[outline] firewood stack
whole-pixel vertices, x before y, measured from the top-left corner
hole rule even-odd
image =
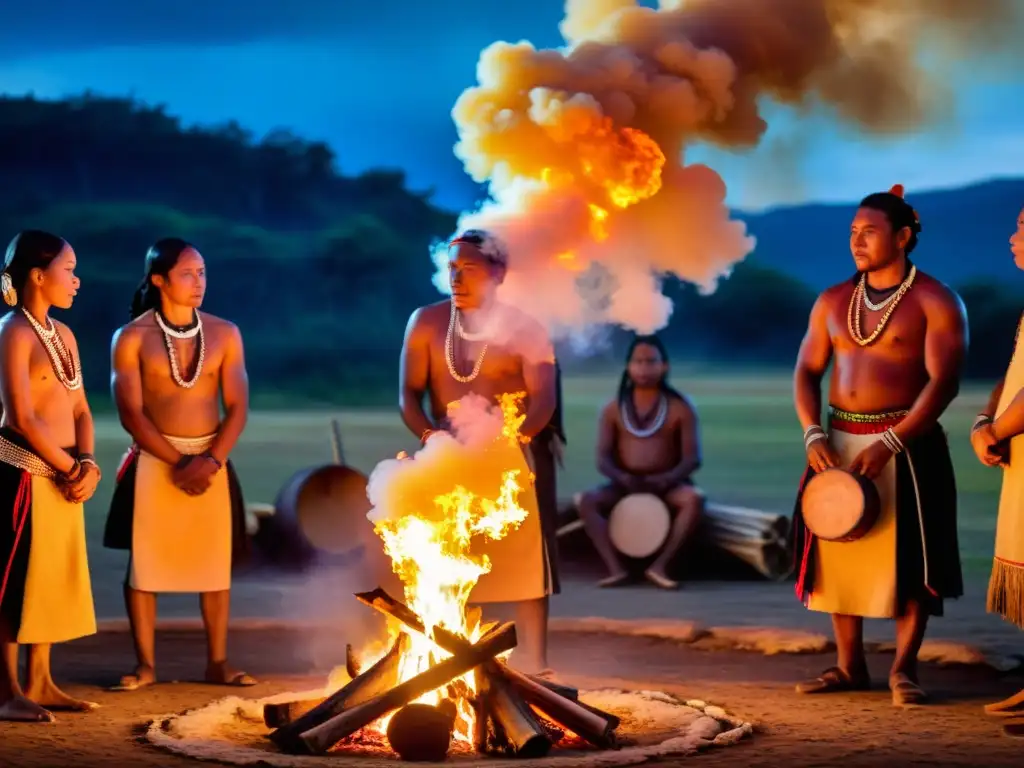
[[[439,648],[453,655],[408,680],[398,683],[399,664],[408,636],[401,633],[388,653],[366,670],[359,670],[352,654],[348,652],[347,665],[354,678],[346,685],[326,698],[264,705],[265,725],[274,729],[268,736],[281,751],[291,754],[321,755],[342,743],[357,743],[360,730],[395,711],[387,728],[387,740],[392,749],[406,761],[439,761],[447,755],[456,723],[458,698],[465,697],[476,715],[472,746],[481,754],[501,754],[523,758],[543,757],[561,739],[576,737],[600,749],[615,748],[619,718],[578,701],[578,691],[514,671],[496,657],[516,646],[515,624],[509,622],[492,627],[476,643],[435,626],[430,636]],[[361,602],[403,624],[409,630],[425,634],[424,622],[411,610],[380,589],[355,595]],[[413,703],[418,697],[441,688],[447,696],[438,707]],[[460,678],[471,670],[475,677],[475,696]]]
[[[788,517],[775,513],[740,507],[708,503],[705,507],[705,516],[702,528],[702,535],[709,544],[727,552],[749,564],[767,578],[774,580],[785,580],[792,571],[792,552],[789,540],[790,523]]]

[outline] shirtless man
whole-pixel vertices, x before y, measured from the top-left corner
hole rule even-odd
[[[630,576],[612,544],[608,532],[607,517],[618,502],[630,494],[652,493],[661,498],[675,515],[663,550],[645,572],[646,579],[664,589],[675,589],[679,584],[666,576],[667,568],[697,528],[704,504],[703,493],[692,483],[692,475],[701,466],[701,450],[696,412],[689,400],[667,383],[668,357],[663,344],[657,336],[638,336],[631,343],[617,398],[605,406],[600,417],[597,451],[597,468],[610,482],[584,494],[578,507],[587,532],[611,575],[598,583],[603,587],[619,586]]]
[[[131,305],[132,320],[115,333],[112,343],[112,388],[121,423],[134,442],[119,473],[105,532],[105,547],[131,550],[124,591],[137,657],[137,669],[120,680],[117,690],[132,690],[155,683],[154,636],[157,592],[199,592],[208,645],[207,682],[231,685],[254,685],[256,680],[227,666],[227,640],[232,566],[245,554],[244,506],[238,480],[228,458],[243,431],[248,417],[248,383],[241,335],[235,324],[199,311],[207,287],[204,260],[194,247],[176,237],[158,241],[147,253],[145,274]]]
[[[51,644],[95,634],[96,624],[87,558],[83,505],[94,493],[101,474],[94,457],[94,424],[83,387],[78,346],[70,328],[49,318],[50,308],[69,309],[80,286],[74,250],[60,237],[33,229],[16,235],[7,249],[0,285],[5,304],[14,309],[0,320],[0,397],[3,413],[0,428],[0,510],[4,518],[0,528],[0,721],[53,722],[52,710],[88,711],[98,705],[71,697],[58,688],[50,673]],[[28,676],[23,688],[19,676],[19,647],[28,645]]]
[[[994,558],[988,590],[987,610],[1024,630],[1024,547],[1024,334],[1020,333],[1024,322],[1023,317],[1019,324],[1013,353],[1005,375],[996,385],[986,406],[975,420],[970,437],[971,444],[979,460],[986,466],[1003,468],[996,531]],[[1017,738],[1024,738],[1024,688],[1016,694],[1002,701],[986,705],[985,709],[989,714],[1012,717],[1004,724],[1004,733]],[[1018,215],[1016,232],[1010,239],[1011,251],[1017,267],[1024,270],[1024,209]]]
[[[502,241],[487,231],[468,230],[449,244],[451,299],[415,310],[408,322],[401,359],[400,407],[405,425],[424,442],[433,431],[445,428],[449,404],[474,393],[495,404],[501,394],[525,392],[525,419],[520,428],[521,435],[532,438],[549,426],[556,404],[554,353],[547,333],[539,323],[512,307],[497,302],[495,295],[508,267],[508,252]],[[482,576],[469,598],[474,603],[515,602],[521,643],[513,657],[524,672],[547,671],[547,642],[548,596],[553,593],[551,552],[553,547],[543,534],[556,526],[541,526],[534,488],[527,488],[518,503],[531,512],[525,522],[487,552],[492,561],[492,571]],[[501,550],[516,549],[517,557],[499,557]],[[425,396],[429,399],[429,416],[422,403]]]
[[[944,599],[960,597],[963,590],[957,535],[955,479],[944,432],[938,420],[957,393],[968,337],[965,310],[957,294],[908,262],[921,230],[917,214],[903,199],[900,185],[888,192],[870,195],[862,201],[851,224],[850,245],[857,271],[853,278],[826,290],[816,301],[798,357],[794,381],[795,408],[802,425],[809,468],[805,476],[838,466],[875,481],[883,509],[876,524],[864,537],[852,542],[819,541],[803,526],[799,495],[794,519],[798,569],[797,594],[809,609],[831,613],[838,654],[838,665],[796,688],[801,693],[865,690],[871,685],[862,642],[863,618],[896,619],[897,652],[888,679],[895,705],[914,704],[927,700],[918,680],[917,658],[930,615],[942,615]],[[829,397],[830,415],[827,432],[821,428],[821,381],[831,361],[833,365]]]

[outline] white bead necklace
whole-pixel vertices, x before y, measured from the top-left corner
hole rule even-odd
[[[457,312],[454,301],[451,306],[451,315],[445,342],[446,361],[449,372],[452,378],[461,383],[469,383],[476,379],[480,372],[484,358],[488,349],[488,344],[484,343],[471,372],[468,376],[463,376],[457,372],[454,345],[454,338],[457,331],[460,338],[470,341],[480,340],[464,333]]]
[[[34,330],[44,347],[50,360],[52,369],[60,382],[69,391],[79,390],[82,386],[82,374],[80,361],[74,357],[65,345],[52,319],[47,318],[49,328],[45,328],[22,306],[23,314]]]
[[[168,354],[172,377],[178,386],[186,389],[191,388],[198,382],[205,357],[205,339],[202,330],[202,323],[201,316],[196,311],[196,325],[183,331],[172,328],[165,321],[159,311],[153,311],[156,321],[162,332]],[[172,338],[183,339],[188,339],[198,336],[198,355],[194,373],[191,379],[186,381],[182,376],[176,352]]]
[[[658,408],[653,422],[647,427],[643,429],[637,428],[632,422],[629,416],[629,410],[625,402],[620,405],[620,413],[624,428],[633,436],[639,438],[646,438],[650,437],[659,431],[663,426],[666,420],[668,412],[668,401],[664,394],[660,395]]]

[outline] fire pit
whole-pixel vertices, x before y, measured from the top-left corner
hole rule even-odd
[[[352,681],[325,698],[264,705],[264,722],[273,729],[269,738],[283,753],[316,755],[369,743],[387,745],[406,761],[443,760],[454,743],[464,751],[528,758],[545,757],[555,744],[604,749],[615,748],[619,717],[581,702],[577,690],[516,672],[497,657],[516,646],[515,625],[508,623],[490,627],[476,643],[437,626],[428,631],[415,612],[380,589],[355,597],[403,626],[389,651],[368,668],[361,670],[350,652],[348,666]],[[412,642],[412,633],[428,636],[447,657],[401,683],[399,669],[407,646]],[[416,701],[435,693],[435,702]],[[464,676],[472,672],[471,685]]]

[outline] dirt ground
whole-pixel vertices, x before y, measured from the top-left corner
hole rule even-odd
[[[869,659],[880,689],[865,694],[803,697],[793,693],[794,681],[813,675],[832,662],[826,655],[764,655],[748,652],[725,651],[707,652],[669,641],[608,635],[553,632],[550,660],[567,681],[585,688],[609,685],[665,691],[711,702],[754,724],[759,732],[738,746],[716,749],[676,761],[706,766],[873,766],[887,763],[902,766],[1022,766],[1022,742],[1002,736],[998,721],[983,715],[981,704],[1004,697],[1024,686],[1024,676],[998,674],[988,667],[924,667],[921,681],[934,697],[931,705],[913,710],[895,710],[883,683],[890,658],[878,654]],[[322,639],[313,646],[299,629],[272,628],[235,630],[231,638],[233,661],[263,681],[250,689],[232,689],[187,682],[203,672],[204,646],[201,634],[195,630],[162,631],[157,644],[162,683],[142,692],[118,693],[102,690],[124,672],[132,654],[130,640],[125,632],[109,631],[54,649],[55,673],[70,692],[99,702],[104,706],[91,714],[60,715],[57,723],[42,725],[0,723],[0,766],[15,768],[129,765],[139,768],[182,768],[197,761],[160,751],[139,738],[140,727],[154,717],[201,706],[226,695],[261,697],[289,690],[306,690],[321,685],[330,666],[343,659],[345,638],[339,638],[336,651],[325,655]]]

